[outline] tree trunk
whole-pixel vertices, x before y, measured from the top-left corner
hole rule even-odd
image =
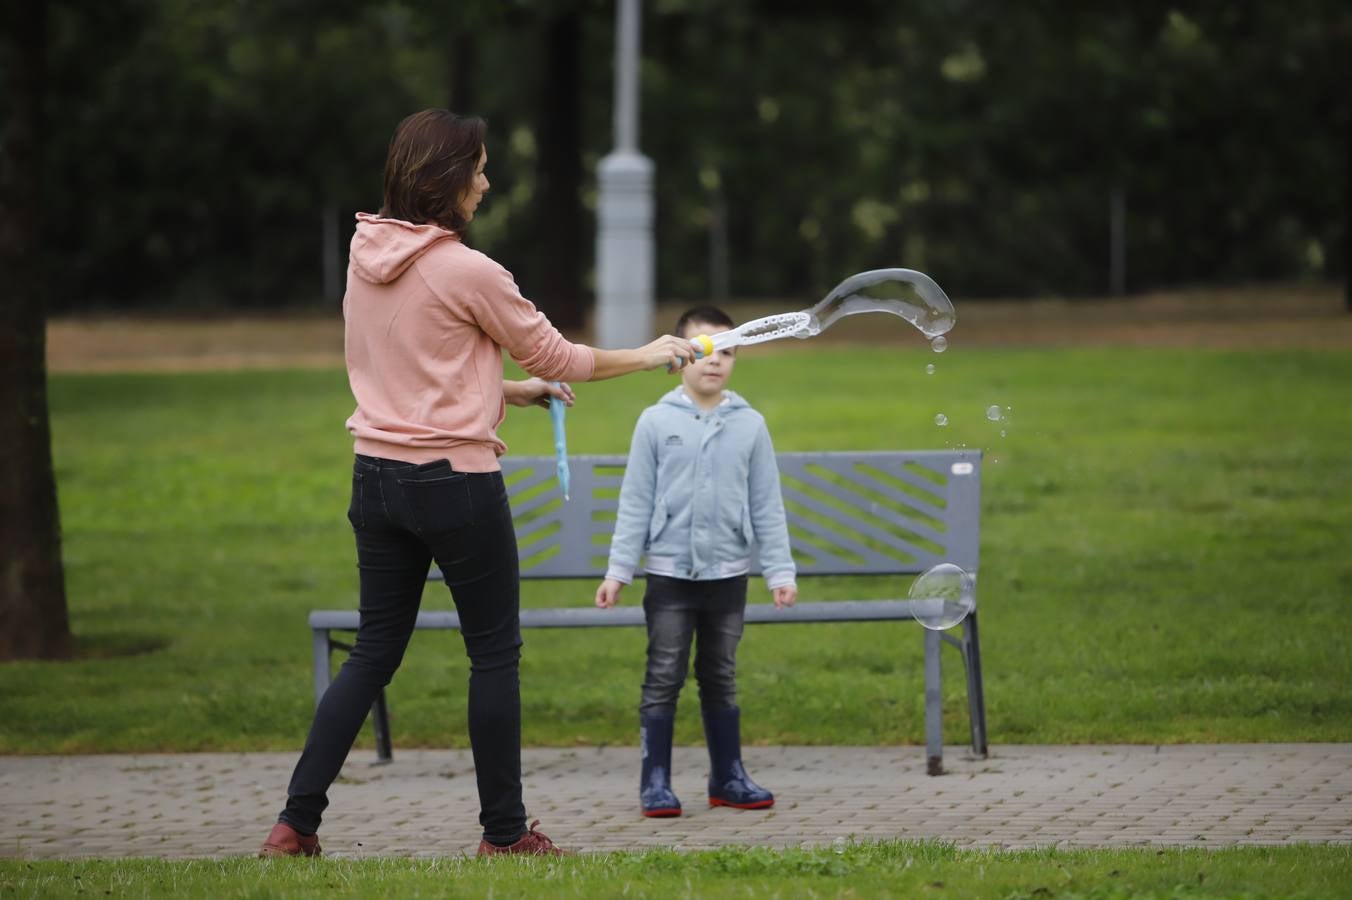
[[[540,193],[535,212],[539,237],[533,296],[555,326],[574,329],[583,325],[585,312],[583,294],[584,250],[590,235],[584,235],[584,216],[581,197],[583,171],[581,152],[581,19],[577,12],[568,12],[547,21],[545,64],[541,67],[540,148]]]
[[[69,657],[72,651],[64,584],[46,392],[44,275],[39,244],[40,183],[46,28],[46,0],[12,4],[0,33],[0,80],[7,85],[7,99],[0,99],[0,274],[5,296],[0,305],[0,459],[0,660]]]

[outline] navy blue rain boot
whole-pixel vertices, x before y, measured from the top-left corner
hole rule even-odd
[[[711,768],[708,789],[709,806],[727,806],[742,809],[761,809],[774,806],[774,794],[757,785],[746,772],[741,761],[740,736],[740,711],[736,706],[721,709],[703,709],[703,718]]]
[[[678,817],[682,812],[680,801],[672,791],[670,781],[674,716],[640,714],[641,781],[640,794],[642,814],[646,817]]]

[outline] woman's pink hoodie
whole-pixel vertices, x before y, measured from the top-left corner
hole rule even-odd
[[[590,347],[568,342],[520,292],[509,271],[486,256],[462,244],[455,233],[431,224],[418,224],[362,213],[352,241],[344,308],[346,364],[357,408],[347,422],[357,453],[418,463],[448,458],[456,471],[482,472],[499,470],[497,459],[507,448],[495,432],[505,416],[502,348],[528,373],[549,380],[587,381],[592,376],[595,360]]]

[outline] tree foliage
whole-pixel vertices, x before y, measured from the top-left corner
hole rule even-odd
[[[901,264],[927,270],[956,295],[1087,294],[1107,290],[1109,195],[1125,197],[1128,287],[1346,276],[1352,13],[1338,0],[1293,0],[1284,4],[989,4],[966,0],[831,3],[748,0],[650,0],[645,6],[641,147],[657,164],[658,292],[667,297],[704,298],[718,280],[709,261],[726,251],[733,295],[801,297],[866,267]],[[320,300],[324,239],[345,245],[353,212],[378,207],[383,153],[395,122],[414,109],[462,100],[489,119],[493,190],[471,238],[514,270],[527,293],[573,303],[591,266],[595,164],[611,147],[613,6],[602,0],[466,0],[453,4],[219,0],[54,0],[49,53],[52,64],[47,237],[56,305],[65,309],[151,305],[276,307]]]

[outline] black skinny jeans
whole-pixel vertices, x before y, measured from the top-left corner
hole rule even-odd
[[[355,531],[360,582],[360,623],[354,648],[320,702],[303,751],[289,785],[287,806],[279,818],[304,834],[316,831],[328,802],[327,794],[380,690],[389,683],[401,661],[413,630],[430,563],[435,558],[451,592],[470,662],[468,720],[485,838],[494,843],[510,843],[526,831],[520,772],[519,617],[519,569],[516,540],[502,473],[457,473],[446,460],[421,465],[357,455],[349,517]]]

